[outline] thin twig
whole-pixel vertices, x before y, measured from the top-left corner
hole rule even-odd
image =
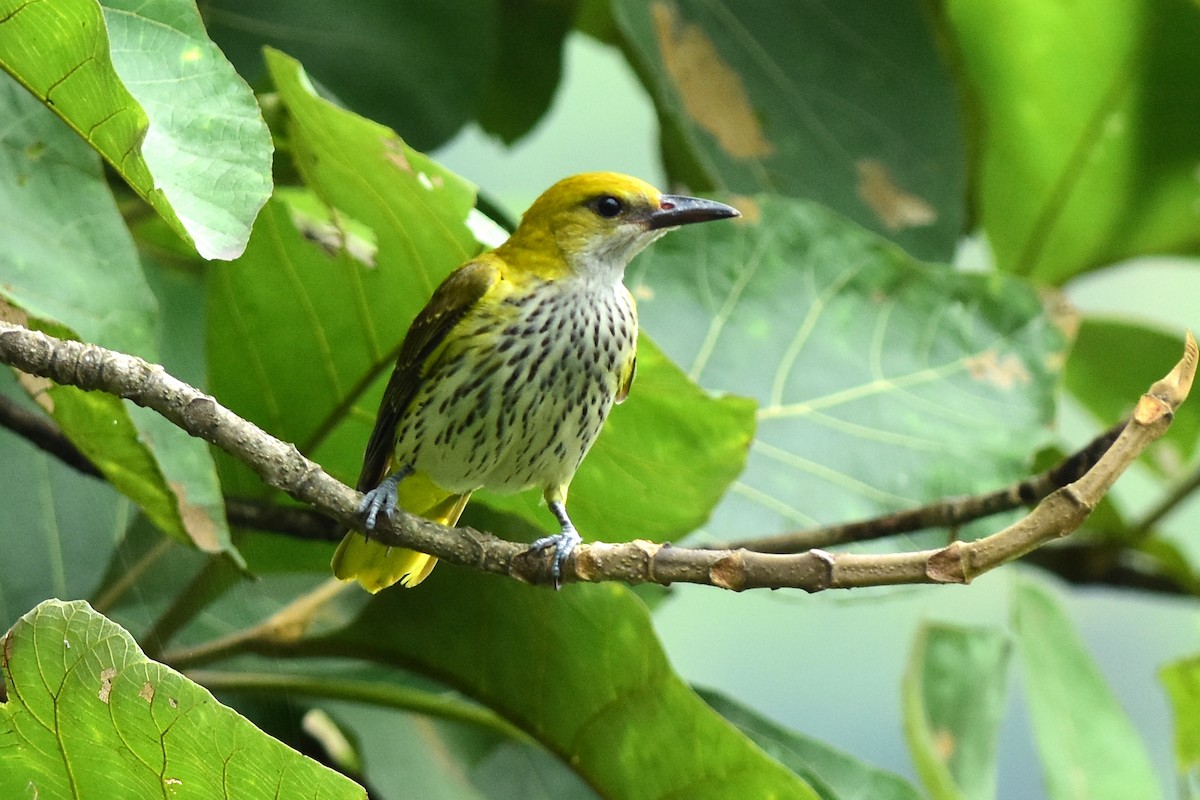
[[[28,410],[9,397],[0,394],[0,426],[9,429],[83,474],[98,478],[103,478],[101,471],[69,440],[53,422],[42,415]]]
[[[1200,588],[1194,579],[1164,566],[1161,561],[1123,543],[1099,541],[1075,542],[1067,540],[1052,547],[1042,547],[1029,554],[1022,560],[1056,575],[1067,582],[1078,585],[1098,585],[1151,592],[1168,595],[1195,595]]]
[[[1130,539],[1135,542],[1142,541],[1150,536],[1159,522],[1171,513],[1195,492],[1200,485],[1200,467],[1192,475],[1169,491],[1163,498],[1144,515],[1131,532]]]
[[[236,692],[274,696],[281,692],[324,698],[369,703],[374,706],[391,707],[476,726],[521,742],[530,742],[530,736],[489,709],[445,693],[434,693],[402,685],[371,680],[358,680],[341,676],[335,678],[297,674],[223,671],[198,669],[185,672],[187,677],[213,691]]]
[[[870,540],[932,528],[953,528],[985,517],[1036,504],[1054,491],[1078,479],[1091,469],[1123,431],[1126,423],[1121,422],[1098,436],[1081,449],[1066,457],[1050,469],[1001,489],[985,494],[943,499],[929,504],[869,519],[756,538],[703,545],[707,549],[743,549],[767,553],[795,553],[853,542]]]
[[[262,531],[281,533],[293,538],[322,541],[340,541],[346,529],[333,520],[311,508],[286,506],[268,501],[244,498],[227,497],[225,501],[226,514],[230,525]]]

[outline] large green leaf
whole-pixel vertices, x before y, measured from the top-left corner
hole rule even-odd
[[[1170,700],[1175,722],[1175,751],[1177,768],[1180,774],[1186,776],[1194,787],[1200,776],[1200,657],[1192,657],[1165,665],[1159,673]]]
[[[8,629],[19,616],[47,597],[74,599],[87,597],[100,580],[106,558],[121,535],[133,511],[129,502],[104,482],[83,475],[9,431],[0,431],[0,484],[3,488],[3,511],[0,517],[0,538],[6,546],[0,588],[0,628]],[[22,397],[9,370],[0,371],[0,393],[31,409],[34,403]]]
[[[0,251],[0,299],[21,309],[9,312],[24,323],[69,338],[78,338],[157,361],[158,309],[94,153],[35,100],[6,77],[0,76],[0,115],[8,121],[0,135],[0,225],[5,245]],[[210,551],[231,550],[216,473],[206,446],[155,414],[112,396],[27,378],[22,384],[56,420],[70,440],[96,464],[113,485],[136,502],[162,531]]]
[[[366,797],[357,785],[258,731],[240,715],[216,702],[212,695],[171,669],[146,658],[128,633],[81,602],[46,601],[22,618],[4,638],[0,658],[8,700],[0,709],[0,795],[90,798],[173,796],[248,798],[296,796],[319,798]]]
[[[283,49],[302,61],[316,81],[356,112],[394,128],[413,146],[424,151],[442,145],[473,120],[508,144],[525,135],[547,111],[559,83],[564,41],[571,28],[578,0],[413,0],[400,5],[382,0],[357,0],[349,4],[335,0],[312,0],[299,4],[285,0],[209,0],[202,5],[210,33],[245,77],[256,81],[262,73],[262,46]],[[319,38],[307,34],[312,28],[323,31]],[[344,57],[351,48],[355,57]]]
[[[279,0],[207,0],[202,6],[212,37],[252,82],[261,76],[263,45],[285,50],[301,60],[317,81],[355,111],[394,127],[415,147],[426,150],[444,143],[477,114],[491,72],[504,73],[503,64],[498,64],[497,27],[501,15],[496,0],[408,0],[402,4],[381,0],[312,0],[302,3]],[[543,45],[539,42],[529,45],[536,50]]]
[[[360,656],[435,677],[494,710],[547,747],[606,798],[808,797],[806,784],[752,744],[708,706],[671,670],[644,608],[626,587],[614,585],[573,585],[558,593],[453,567],[441,567],[415,592],[388,591],[374,596],[349,627],[283,646],[283,653],[299,656],[335,653]]]
[[[758,426],[746,470],[719,507],[712,527],[724,534],[751,531],[758,534],[869,515],[944,496],[994,488],[1023,473],[1048,434],[1058,367],[1067,342],[1032,285],[1001,275],[966,274],[917,262],[886,242],[813,203],[766,197],[741,201],[748,220],[735,225],[711,226],[668,237],[635,262],[631,280],[646,330],[705,388],[747,395],[759,401]]]
[[[996,751],[1008,686],[1007,676],[1011,644],[1007,636],[993,628],[969,628],[940,624],[925,624],[918,633],[903,688],[906,736],[924,785],[935,800],[990,800],[996,796]]]
[[[369,231],[369,260],[352,244],[332,255],[305,235],[317,218],[306,213],[314,196],[288,192],[266,205],[244,256],[232,265],[212,265],[209,275],[208,355],[212,390],[234,411],[297,446],[342,480],[354,483],[382,392],[406,329],[438,283],[462,257],[472,241],[463,222],[467,213],[457,201],[439,205],[387,188],[362,196],[384,198],[388,204],[408,203],[407,207],[383,209],[396,217]],[[262,493],[262,481],[228,459],[220,459],[226,488],[240,494]],[[412,242],[399,241],[405,230],[395,219],[408,220],[414,229]],[[442,241],[419,241],[428,231],[441,231]],[[347,226],[347,237],[355,236],[356,226]]]
[[[245,679],[247,689],[234,689],[237,707],[263,730],[289,741],[301,726],[306,734],[316,730],[314,715],[345,736],[352,776],[366,787],[373,797],[394,798],[416,797],[425,800],[595,800],[598,795],[569,768],[542,747],[518,734],[506,736],[480,725],[428,716],[422,709],[408,712],[408,696],[416,693],[404,683],[406,676],[393,669],[374,665],[339,666],[336,677],[318,667],[309,670],[310,676],[294,680],[289,665],[273,662],[280,669],[251,674],[196,671],[193,677],[212,688],[219,699],[230,695],[230,685]],[[439,686],[423,695],[434,703],[444,703],[449,696],[457,706],[468,706],[468,702]],[[344,691],[357,681],[364,692],[352,703]],[[308,686],[318,689],[311,701],[303,696]],[[489,713],[469,703],[480,715]]]
[[[1059,283],[1084,270],[1136,254],[1169,251],[1193,251],[1200,242],[1200,230],[1195,223],[1195,172],[1200,150],[1194,131],[1200,126],[1200,85],[1194,80],[1196,43],[1200,38],[1200,7],[1188,0],[1104,0],[1100,2],[1048,4],[1039,0],[949,0],[939,5],[945,40],[958,57],[977,136],[973,173],[980,220],[1002,269]]]
[[[768,753],[811,783],[821,800],[918,800],[921,796],[913,786],[897,775],[871,766],[816,739],[788,730],[727,697],[715,692],[701,690],[701,696],[724,717],[735,725]]]
[[[573,24],[579,0],[503,0],[498,7],[499,20],[497,26],[498,50],[489,81],[483,91],[478,116],[481,127],[509,144],[528,133],[548,109],[559,83],[565,39]],[[445,100],[439,96],[435,101],[440,106]]]
[[[1158,781],[1142,741],[1091,658],[1057,599],[1040,585],[1026,579],[1016,584],[1013,622],[1023,668],[1023,677],[1035,736],[1050,800],[1134,800],[1161,797]]]
[[[255,216],[270,192],[270,139],[252,94],[204,31],[193,0],[107,0],[103,5],[92,0],[65,0],[51,3],[4,0],[0,5],[0,66],[13,75],[101,154],[205,258],[234,258],[242,251]]]
[[[35,316],[73,327],[92,341],[102,341],[138,354],[153,353],[157,310],[153,296],[145,282],[134,246],[104,179],[99,158],[65,126],[7,76],[0,76],[0,115],[5,121],[0,137],[0,231],[5,245],[0,251],[0,290],[5,298]]]
[[[665,157],[678,173],[684,149],[695,158],[696,169],[683,169],[691,184],[709,183],[729,192],[770,192],[818,200],[863,224],[887,235],[920,257],[948,260],[963,229],[965,165],[953,86],[940,61],[920,3],[879,0],[864,4],[746,3],[706,0],[675,0],[651,3],[619,0],[613,4],[614,15],[666,124]]]

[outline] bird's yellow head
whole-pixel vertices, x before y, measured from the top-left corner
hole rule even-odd
[[[549,279],[575,275],[608,283],[618,283],[628,262],[646,246],[669,230],[682,225],[739,216],[737,209],[714,201],[662,193],[643,180],[615,173],[599,172],[578,175],[561,180],[541,195],[525,213],[517,230],[496,252],[509,264]]]

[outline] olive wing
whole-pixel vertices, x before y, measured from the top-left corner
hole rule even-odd
[[[366,491],[378,485],[390,471],[398,426],[421,385],[426,373],[427,362],[453,329],[480,301],[500,278],[500,270],[493,257],[484,256],[459,267],[444,280],[415,319],[402,344],[395,367],[384,393],[373,430],[365,452],[363,466],[356,489]]]

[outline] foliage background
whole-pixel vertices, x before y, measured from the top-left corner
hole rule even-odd
[[[655,612],[655,627],[680,674],[697,685],[718,687],[770,717],[902,774],[915,774],[902,736],[902,708],[898,691],[917,624],[924,619],[1004,626],[1011,595],[1012,569],[981,577],[969,587],[892,590],[884,599],[829,595],[782,597],[777,593],[730,595],[687,586],[674,587],[674,597]],[[511,150],[502,147],[471,125],[435,155],[462,175],[486,171],[499,179],[488,185],[515,215],[558,175],[608,166],[659,180],[653,107],[623,58],[587,37],[577,36],[567,44],[563,84],[547,119]],[[1172,786],[1172,714],[1155,676],[1160,665],[1195,652],[1200,631],[1192,604],[1099,587],[1075,589],[1060,596],[1096,662],[1145,740],[1165,787]],[[1194,258],[1151,255],[1085,274],[1065,287],[1066,296],[1081,313],[1137,319],[1166,330],[1196,329],[1195,297],[1200,297],[1200,273]],[[1040,774],[1026,767],[1038,761],[1018,685],[1009,701],[999,737],[999,797],[1046,797]],[[1068,397],[1062,397],[1057,428],[1063,442],[1081,443],[1095,431],[1095,423]],[[1156,478],[1136,471],[1123,477],[1114,493],[1135,507],[1143,507],[1159,491]],[[1185,538],[1198,520],[1196,503],[1187,503],[1167,524]],[[737,647],[713,647],[714,631],[737,632]],[[615,130],[627,127],[648,132],[638,147]],[[967,242],[959,256],[968,264],[980,258],[978,242]],[[855,664],[852,686],[845,686],[845,664]],[[576,143],[586,135],[590,152],[581,152]]]
[[[855,243],[935,296],[948,274],[916,267],[841,219],[844,214],[930,261],[987,271],[994,257],[977,228],[983,225],[1002,271],[1031,275],[1039,288],[1059,285],[1088,319],[1069,364],[1053,431],[1041,424],[1054,372],[1041,376],[1026,397],[986,418],[1002,445],[954,435],[964,449],[930,465],[899,470],[861,442],[835,441],[826,459],[857,452],[868,465],[852,475],[877,488],[900,476],[951,471],[981,489],[1022,475],[1034,450],[1047,444],[1069,449],[1115,418],[1174,357],[1179,328],[1196,323],[1195,198],[1197,84],[1186,67],[1200,17],[1194,4],[1177,1],[1160,5],[1102,4],[1090,14],[1041,15],[1034,3],[867,4],[831,17],[793,12],[789,4],[738,5],[752,36],[791,69],[782,81],[727,38],[732,4],[407,2],[393,11],[390,4],[212,3],[201,8],[213,37],[254,87],[269,90],[258,50],[264,40],[299,58],[315,79],[357,113],[394,127],[406,141],[482,187],[487,199],[513,216],[562,174],[612,168],[665,184],[673,177],[700,191],[773,191],[833,205],[835,215],[807,205],[794,213],[807,225],[825,219],[831,241]],[[680,676],[746,704],[725,714],[757,712],[745,728],[776,722],[915,780],[918,772],[904,738],[903,680],[919,626],[928,621],[984,626],[1011,642],[1013,610],[1029,599],[1026,569],[1013,566],[962,587],[862,592],[851,596],[737,595],[677,586],[666,599],[649,593],[655,631]],[[130,502],[10,436],[3,436],[5,597],[103,597],[103,591],[162,540]],[[337,701],[317,701],[280,687],[265,699],[221,695],[272,733],[296,743],[298,714],[312,702],[357,734],[370,783],[387,793],[403,787],[427,797],[523,789],[557,797],[585,790],[544,751],[482,737],[470,726]],[[1162,665],[1197,651],[1194,603],[1145,593],[1052,588],[1134,727],[1160,781],[1143,796],[1170,795],[1197,752],[1182,739],[1174,760],[1170,706],[1155,673]],[[209,286],[207,323],[197,300],[218,274],[243,280],[251,261],[200,269],[133,196],[118,188],[154,299],[129,303],[160,308],[156,333],[124,344],[229,401],[255,392],[238,373],[213,368],[213,323],[240,295]],[[704,25],[747,82],[768,135],[786,143],[789,160],[748,176],[720,158],[671,93],[645,35],[654,12]],[[327,552],[262,536],[242,536],[238,549],[256,569],[279,574],[236,588],[182,632],[191,643],[249,624],[316,579]],[[1004,688],[996,787],[959,776],[967,796],[1067,797],[1033,768],[1070,748],[1034,739],[1028,714],[1038,692],[1015,665],[986,675]],[[708,248],[735,245],[677,234],[638,262],[630,281],[657,296],[642,305],[647,328],[686,370],[694,343],[672,336],[672,326],[689,311],[686,267]],[[1128,535],[1123,519],[1135,519],[1194,470],[1195,426],[1186,407],[1171,441],[1117,488],[1118,506],[1097,520],[1090,538]],[[881,151],[902,187],[935,204],[937,224],[885,225],[854,198],[859,173],[829,140]],[[113,615],[131,631],[144,633],[164,604],[204,562],[200,555],[172,545],[171,556],[140,578]],[[1155,530],[1158,550],[1131,543],[1126,553],[1193,593],[1195,503],[1183,504]],[[25,261],[5,260],[6,299],[47,319],[68,317],[38,302],[63,298],[62,281],[22,294]],[[757,535],[785,523],[726,502],[702,536],[725,537],[740,523]],[[850,336],[831,338],[802,379],[834,377],[861,351]],[[106,532],[116,555],[100,559],[68,538],[82,527]],[[1139,756],[1103,760],[1083,747],[1075,766],[1102,776]],[[853,502],[811,511],[823,523],[883,509]],[[395,679],[373,667],[348,664],[340,674],[378,685]],[[228,664],[283,678],[286,668],[245,656]],[[255,482],[219,461],[225,486],[252,492]],[[1057,346],[1042,338],[1015,349],[1031,364]],[[75,323],[87,340],[138,330],[127,323],[88,331]],[[1119,716],[1100,710],[1085,722],[1097,729],[1120,728]],[[1001,296],[1026,297],[1030,287],[995,277]],[[310,208],[283,196],[270,221]],[[1115,341],[1103,317],[1112,313],[1131,323]],[[448,268],[472,246],[464,238],[446,256]],[[946,396],[975,407],[953,384],[937,385]],[[1122,262],[1126,257],[1171,251],[1184,256]],[[1020,233],[1049,225],[1051,235],[1020,241]],[[5,627],[28,608],[5,604]],[[40,546],[14,550],[13,543],[29,533]],[[938,495],[936,479],[909,498]],[[283,148],[275,167],[286,170],[294,152]],[[179,527],[159,506],[159,527]],[[536,508],[508,505],[538,523]],[[458,766],[432,759],[450,748]],[[991,14],[1005,15],[1014,28],[997,27]],[[749,390],[700,381],[708,389]],[[1187,717],[1187,693],[1174,710]],[[62,260],[79,258],[68,242]],[[7,376],[5,394],[20,394]]]

